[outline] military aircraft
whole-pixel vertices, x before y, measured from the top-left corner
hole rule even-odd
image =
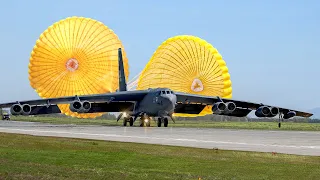
[[[174,123],[173,113],[199,114],[207,105],[212,105],[212,110],[214,114],[239,117],[244,117],[254,110],[257,117],[274,117],[279,115],[279,127],[280,129],[282,120],[291,118],[295,116],[308,117],[312,116],[313,114],[290,109],[250,102],[222,98],[214,96],[205,96],[180,92],[176,92],[166,87],[152,88],[145,90],[141,90],[127,91],[127,87],[124,70],[121,47],[118,50],[119,72],[119,89],[113,93],[75,96],[71,96],[52,98],[12,102],[0,104],[0,108],[10,107],[10,111],[12,115],[35,115],[57,113],[61,113],[58,104],[70,104],[70,108],[71,112],[84,113],[111,112],[121,112],[117,119],[118,122],[123,115],[123,126],[126,126],[128,122],[131,127],[139,116],[140,118],[140,126],[143,126],[145,120],[147,120],[147,126],[150,126],[150,118],[153,117],[157,120],[157,126],[161,127],[162,123],[167,128],[169,117]]]

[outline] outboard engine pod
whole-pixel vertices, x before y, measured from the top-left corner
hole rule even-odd
[[[269,116],[270,112],[270,108],[266,106],[262,106],[260,107],[255,111],[255,115],[258,117],[265,117]]]
[[[11,106],[10,111],[12,115],[20,115],[22,112],[22,106],[19,104],[15,104]]]
[[[225,113],[232,113],[236,108],[236,106],[234,102],[227,102],[226,105]]]
[[[32,109],[30,105],[29,104],[26,104],[22,105],[22,110],[21,114],[24,115],[29,115],[30,114]]]
[[[294,111],[290,111],[286,114],[284,114],[283,118],[286,119],[292,118],[292,117],[296,116],[296,112]]]
[[[226,109],[226,104],[225,104],[222,102],[218,102],[216,103],[212,106],[212,110],[215,114],[219,114],[224,112]]]

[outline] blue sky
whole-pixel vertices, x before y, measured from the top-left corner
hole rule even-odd
[[[129,60],[131,78],[138,74],[144,67],[158,46],[165,40],[170,37],[183,34],[195,35],[211,43],[222,55],[228,66],[233,86],[233,98],[305,110],[320,106],[319,56],[320,46],[320,2],[315,0],[274,0],[264,1],[250,0],[202,1],[180,0],[171,1],[123,0],[112,1],[78,0],[32,1],[2,0],[0,4],[0,14],[2,18],[2,24],[0,30],[0,54],[2,83],[0,90],[0,102],[39,98],[35,91],[30,87],[28,77],[28,66],[30,54],[35,43],[41,33],[55,22],[70,16],[80,16],[92,18],[100,21],[115,31],[124,44]]]

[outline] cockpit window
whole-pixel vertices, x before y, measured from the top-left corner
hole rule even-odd
[[[171,90],[171,94],[174,94],[173,90],[172,92]]]
[[[166,91],[167,94],[170,94],[170,91]]]
[[[161,91],[161,94],[165,94],[165,91]]]

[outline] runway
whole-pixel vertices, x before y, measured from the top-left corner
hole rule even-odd
[[[117,126],[113,127],[107,126],[61,125],[56,125],[41,123],[10,121],[0,121],[0,132],[26,134],[40,136],[49,136],[78,138],[104,140],[156,144],[182,146],[188,147],[207,148],[211,149],[215,148],[229,150],[255,151],[262,152],[274,152],[291,154],[320,156],[320,132],[292,131],[279,131],[257,130],[232,130],[228,129],[198,128],[194,128],[148,127],[123,127]]]

